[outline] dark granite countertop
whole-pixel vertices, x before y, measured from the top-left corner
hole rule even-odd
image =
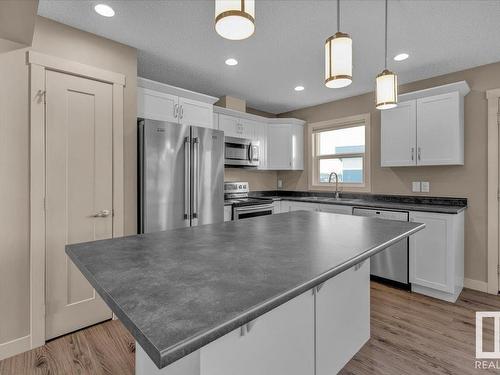
[[[298,211],[243,220],[72,245],[65,247],[68,255],[159,368],[164,367],[351,267],[405,237],[424,228],[423,224],[315,212]]]
[[[341,199],[335,199],[333,193],[290,191],[281,191],[263,191],[251,192],[250,196],[255,197],[259,197],[276,200],[284,200],[313,203],[341,205],[408,211],[416,211],[440,213],[451,214],[457,214],[467,208],[467,199],[463,198],[434,197],[420,196],[385,195],[367,194],[341,193]]]

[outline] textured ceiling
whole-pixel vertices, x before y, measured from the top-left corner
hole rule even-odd
[[[345,0],[341,2],[341,30],[350,34],[353,39],[353,85],[342,89],[328,89],[323,85],[324,60],[323,51],[325,39],[336,31],[336,2],[328,0],[256,0],[256,33],[245,41],[227,41],[214,32],[214,0],[153,1],[105,0],[117,12],[114,18],[103,18],[92,10],[97,1],[65,0],[40,0],[38,14],[72,26],[135,47],[139,50],[138,72],[140,76],[216,96],[230,95],[247,100],[248,106],[274,113],[278,113],[373,91],[375,77],[383,68],[384,0]],[[389,0],[389,68],[398,73],[400,83],[405,83],[485,64],[500,61],[500,0]],[[391,60],[398,52],[409,52],[409,60],[397,63]],[[224,61],[229,57],[235,57],[240,63],[234,67],[225,66]],[[305,91],[296,92],[292,89],[299,84],[305,86]]]

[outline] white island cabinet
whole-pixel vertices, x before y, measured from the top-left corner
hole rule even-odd
[[[202,348],[200,354],[200,375],[247,375],[266,374],[301,375],[314,374],[314,295],[310,290],[280,306],[246,325],[222,337]]]
[[[423,223],[427,226],[421,231],[410,237],[409,244],[409,275],[412,286],[412,291],[451,302],[456,301],[463,287],[464,279],[464,211],[457,214],[445,214],[425,212],[410,212],[410,222]]]
[[[149,358],[143,349],[136,342],[136,375],[293,375],[332,375],[338,373],[353,356],[357,353],[370,337],[370,261],[363,261],[315,287],[307,291],[250,322],[240,327],[160,370]]]
[[[316,375],[329,375],[338,373],[345,365],[361,348],[370,339],[370,261],[365,261],[327,281],[321,286],[316,288]]]

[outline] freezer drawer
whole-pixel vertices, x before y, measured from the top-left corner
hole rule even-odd
[[[408,285],[409,281],[408,272],[408,239],[406,238],[389,247],[381,252],[371,257],[370,263],[371,269],[371,275],[379,277],[388,280],[403,284]],[[372,209],[358,208],[353,208],[353,215],[390,220],[405,221],[409,221],[409,213],[407,212]]]

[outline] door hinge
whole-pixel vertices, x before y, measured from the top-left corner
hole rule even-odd
[[[500,264],[498,265],[497,266],[497,274],[500,275]]]
[[[500,188],[498,189],[497,190],[497,200],[500,200]]]
[[[46,197],[44,197],[43,200],[43,210],[45,213],[46,209]]]

